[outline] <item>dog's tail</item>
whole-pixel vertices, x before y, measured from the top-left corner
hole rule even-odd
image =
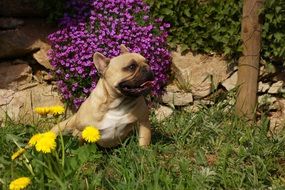
[[[74,115],[69,118],[61,122],[54,126],[51,130],[53,132],[57,135],[60,133],[66,134],[64,133],[70,133],[74,132],[73,129],[74,131],[74,126],[76,115]]]

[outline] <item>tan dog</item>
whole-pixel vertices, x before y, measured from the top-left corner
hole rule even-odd
[[[121,45],[121,55],[113,58],[109,59],[100,53],[96,52],[93,57],[94,64],[101,77],[97,84],[96,88],[92,91],[90,95],[80,107],[76,114],[51,129],[58,135],[59,131],[66,132],[70,132],[77,136],[81,137],[81,133],[87,125],[92,125],[99,129],[101,134],[101,138],[98,142],[99,145],[105,147],[112,147],[121,143],[133,128],[130,124],[132,124],[138,121],[139,123],[139,145],[144,146],[149,145],[151,138],[151,133],[148,108],[145,102],[143,95],[149,92],[154,78],[153,74],[144,57],[136,53],[130,53],[128,49],[123,45]]]

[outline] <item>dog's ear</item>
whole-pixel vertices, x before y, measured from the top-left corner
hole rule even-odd
[[[103,74],[105,71],[109,62],[110,62],[110,59],[106,57],[102,54],[98,52],[97,52],[95,53],[94,53],[93,57],[93,61],[96,68],[100,75],[104,75]]]
[[[129,49],[123,44],[120,45],[120,50],[121,54],[128,53],[129,53]]]

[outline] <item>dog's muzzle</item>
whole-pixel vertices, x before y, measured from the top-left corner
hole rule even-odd
[[[153,86],[154,82],[154,74],[152,71],[145,68],[142,68],[140,72],[133,78],[129,80],[121,81],[123,82],[119,83],[118,87],[122,94],[126,96],[130,96],[135,97],[148,94],[151,90]]]

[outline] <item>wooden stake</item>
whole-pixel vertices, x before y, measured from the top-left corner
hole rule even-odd
[[[257,98],[257,91],[259,68],[260,55],[261,43],[261,25],[259,17],[260,12],[264,2],[263,0],[244,0],[243,9],[242,28],[241,35],[243,43],[243,55],[239,58],[238,75],[238,80],[237,84],[238,86],[238,90],[236,106],[236,113],[240,116],[244,116],[251,120],[255,119],[255,113]]]

